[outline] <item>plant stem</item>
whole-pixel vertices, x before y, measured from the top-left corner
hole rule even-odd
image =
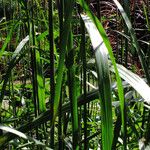
[[[55,81],[54,77],[55,79],[54,66],[54,36],[53,31],[54,33],[53,28],[53,1],[51,0],[49,0],[49,35],[50,51],[50,94],[51,92],[50,101],[50,107],[52,111],[52,116],[53,114],[54,101],[55,89]],[[53,126],[50,132],[50,147],[53,148],[54,148],[54,123]],[[51,122],[52,124],[52,121]]]

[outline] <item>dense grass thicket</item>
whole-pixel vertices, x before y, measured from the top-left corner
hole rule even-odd
[[[74,150],[101,150],[149,150],[150,148],[150,0],[144,0],[60,0],[0,0],[0,150],[41,150],[45,149]]]

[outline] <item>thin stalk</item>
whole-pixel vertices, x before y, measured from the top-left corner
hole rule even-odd
[[[13,75],[13,71],[11,71],[11,74],[9,82],[9,90],[11,94],[10,97],[10,99],[12,99],[13,113],[13,117],[16,118],[17,117],[16,108],[17,107],[16,104],[16,100],[14,96],[14,90],[13,77],[12,79]],[[16,121],[14,121],[14,127],[16,127]]]
[[[84,23],[81,19],[81,30],[82,34],[81,39],[81,46],[80,46],[81,48],[81,52],[83,64],[83,87],[84,99],[86,99],[86,57],[85,42],[85,28]],[[87,104],[85,104],[84,107],[84,119],[83,117],[84,123],[84,149],[87,150],[88,148],[88,141],[86,140],[87,138]]]
[[[37,109],[35,109],[37,112],[37,116],[39,112],[38,95],[37,97],[38,92],[36,91],[38,91],[37,88],[37,77],[36,62],[36,51],[33,47],[32,49],[32,55],[31,53],[32,57],[31,55],[32,58],[31,58],[33,61],[33,69],[32,67],[33,71],[34,81],[33,82],[34,86],[33,84],[34,91],[35,93],[34,94],[36,98],[35,97],[36,101],[36,105]],[[32,39],[32,46],[36,45],[35,44],[35,37],[34,24],[33,17],[34,19],[33,11],[32,9],[32,20],[31,25],[32,23],[31,28],[32,28],[31,31],[32,37],[31,35]],[[33,5],[33,2],[32,3]]]
[[[55,78],[54,67],[54,36],[53,31],[54,33],[53,28],[53,1],[51,0],[49,0],[49,35],[50,51],[50,90],[51,94],[50,99],[50,107],[52,111],[52,116],[53,114],[54,101],[55,89],[55,81],[54,76]],[[50,136],[50,147],[53,148],[54,148],[54,123],[52,129],[51,127]],[[52,120],[51,123],[52,125]]]
[[[62,101],[63,97],[61,92],[60,104],[59,107],[59,113],[60,115],[58,121],[58,138],[59,146],[59,150],[62,150],[63,148],[62,133],[62,122],[63,124],[62,119],[62,114],[61,116],[62,112]],[[64,4],[63,0],[57,0],[57,4],[59,16],[59,27],[60,33],[59,31],[60,35],[59,33],[60,42],[62,40],[61,37],[62,39],[61,35],[63,31],[63,14]]]
[[[99,0],[95,1],[97,2],[97,14],[99,20],[101,16],[101,14],[100,1]]]
[[[118,139],[120,133],[121,127],[121,114],[120,111],[117,117],[117,119],[115,123],[114,132],[114,136],[112,146],[112,150],[116,150]]]
[[[115,57],[117,61],[119,57],[119,46],[120,44],[122,48],[122,43],[121,45],[122,41],[122,37],[119,41],[119,36],[117,32],[116,37],[116,42],[117,40],[116,47],[116,51],[115,52],[116,54]],[[116,25],[116,29],[117,31],[121,30],[122,26],[119,26],[118,23],[119,17],[118,10],[116,7],[116,20],[115,18],[116,22],[115,20]],[[121,24],[121,23],[120,22],[120,24]]]
[[[125,49],[123,55],[125,55],[125,66],[127,69],[128,65],[127,67],[128,59],[128,50],[129,44],[128,46],[128,41],[125,37]],[[124,24],[125,34],[128,35],[128,30],[126,26]],[[127,5],[123,6],[125,7],[125,11],[126,10],[130,7]],[[128,13],[128,15],[129,15],[129,14]]]
[[[0,96],[0,125],[2,123],[1,110],[2,100],[3,100]],[[5,13],[4,1],[2,0],[3,10]],[[0,131],[0,136],[4,135],[3,134],[3,131],[1,129]],[[1,48],[0,57],[1,59],[1,55],[3,54],[2,51],[2,50]],[[4,12],[4,17],[6,17],[5,14]],[[3,51],[4,51],[4,50],[3,49]],[[2,93],[2,92],[1,91],[1,93]],[[2,94],[1,95],[2,97]]]
[[[32,45],[31,52],[31,60],[32,76],[33,92],[34,110],[35,117],[37,117],[39,113],[39,108],[38,97],[37,93],[38,95],[37,82],[37,77],[36,62],[36,53],[35,48],[32,47],[35,45],[35,38],[34,23],[34,12],[32,7],[31,12],[31,16],[32,20],[29,19],[29,16],[28,17],[29,21],[28,19],[29,23],[29,30],[30,40],[29,38],[30,42],[30,45]],[[36,128],[36,134],[38,140],[38,128]],[[33,0],[31,2],[31,4],[33,7],[34,4]],[[29,13],[27,14],[29,15]]]
[[[59,113],[60,115],[58,119],[58,140],[59,146],[59,150],[62,150],[63,148],[62,134],[62,92],[61,94],[60,100]]]
[[[68,46],[67,44],[68,52],[68,65],[67,63],[68,69],[68,75],[69,91],[70,102],[71,110],[72,125],[73,143],[73,148],[74,150],[78,150],[79,148],[79,144],[78,139],[79,135],[78,118],[78,110],[77,101],[76,90],[75,73],[75,68],[73,64],[74,62],[74,57],[73,40],[73,35],[71,29],[71,23],[70,26],[70,31],[68,39]]]

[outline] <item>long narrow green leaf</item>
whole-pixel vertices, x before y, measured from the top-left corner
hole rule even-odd
[[[67,1],[67,6],[68,12],[65,18],[64,26],[63,27],[63,31],[61,37],[62,35],[62,41],[60,41],[60,56],[59,60],[58,69],[56,81],[55,91],[54,104],[54,113],[53,122],[55,119],[56,115],[58,111],[60,97],[61,89],[62,82],[63,76],[64,66],[64,62],[66,51],[67,42],[68,42],[69,29],[72,18],[72,14],[74,2],[74,0],[69,0],[71,1]]]
[[[78,150],[79,148],[78,135],[79,137],[78,131],[79,133],[78,129],[79,131],[78,122],[78,109],[76,91],[75,73],[75,67],[73,63],[74,63],[74,57],[73,40],[73,36],[71,28],[70,27],[70,31],[69,35],[67,49],[68,47],[68,59],[67,63],[68,69],[68,78],[69,88],[69,92],[71,111],[72,123],[73,139],[73,148],[74,150]]]
[[[55,65],[54,58],[54,28],[53,13],[53,1],[49,1],[49,38],[50,54],[50,71],[51,69],[50,74],[50,94],[51,92],[49,103],[50,101],[50,107],[52,111],[52,115],[54,114],[53,110],[54,106],[54,102],[55,90],[55,73],[54,68],[55,70],[54,66],[55,68],[54,63]],[[50,133],[50,147],[53,148],[54,148],[54,125],[52,121],[51,120],[51,124],[53,124],[53,126]]]
[[[45,95],[45,89],[43,76],[42,69],[42,63],[40,58],[40,54],[39,51],[36,51],[36,60],[37,74],[37,78],[38,92],[39,106],[41,112],[45,111],[46,110]]]
[[[83,21],[81,17],[80,25],[81,23],[81,35],[82,33],[81,38],[81,42],[80,49],[82,57],[81,57],[83,64],[83,76],[82,74],[83,78],[83,87],[84,99],[86,99],[87,88],[86,85],[87,75],[86,77],[87,73],[86,75],[87,68],[86,59],[86,48],[85,43],[86,45],[85,34],[85,26]],[[85,104],[84,107],[83,119],[84,123],[84,149],[88,149],[89,143],[88,139],[87,141],[87,135],[88,137],[87,132],[88,134],[87,127],[87,112],[88,114],[87,108],[87,104]]]
[[[84,10],[96,26],[100,35],[98,37],[98,38],[94,38],[95,42],[95,48],[97,48],[97,46],[102,46],[104,43],[108,51],[109,55],[110,58],[114,67],[117,81],[118,91],[120,101],[121,111],[122,120],[123,130],[123,134],[125,133],[124,118],[124,94],[122,84],[121,78],[120,78],[118,70],[116,65],[115,58],[113,54],[113,52],[108,38],[104,29],[102,25],[96,16],[94,15],[93,14],[87,5],[84,1],[85,0],[79,0],[80,5],[82,6]],[[99,39],[100,36],[103,41],[99,42]],[[94,34],[91,35],[94,36]],[[98,32],[93,32],[96,33]],[[98,35],[97,33],[96,35]]]
[[[105,150],[111,150],[113,135],[112,115],[112,109],[111,90],[109,73],[108,56],[108,51],[104,49],[105,47],[103,40],[95,26],[89,17],[85,15],[81,15],[91,39],[93,47],[95,54],[97,69],[98,76],[99,82],[98,81],[99,87],[100,99],[101,109],[102,127],[102,148]]]
[[[124,81],[122,81],[126,83],[124,84],[128,84],[127,87],[129,87],[129,85],[137,91],[137,93],[139,93],[147,104],[150,104],[150,96],[149,91],[150,93],[150,89],[149,85],[147,85],[146,81],[142,78],[136,74],[132,72],[128,69],[123,66],[124,65],[117,64],[118,71],[120,76]],[[110,66],[110,71],[114,73],[115,73],[115,71],[113,65],[112,66],[111,62],[109,62]],[[92,63],[94,66],[95,61],[93,61]],[[97,73],[95,73],[96,79],[97,77]]]
[[[137,75],[132,72],[124,67],[124,66],[117,64],[117,67],[120,75],[122,79],[123,79],[131,85],[143,98],[146,103],[150,104],[150,88],[142,78],[141,78]],[[111,65],[110,69],[114,72],[114,69]]]

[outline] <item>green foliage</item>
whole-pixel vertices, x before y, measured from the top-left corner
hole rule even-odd
[[[11,147],[14,149],[99,149],[107,150],[124,149],[142,149],[142,147],[148,148],[150,136],[149,137],[150,127],[149,114],[150,104],[150,84],[149,37],[149,14],[150,5],[141,0],[138,7],[131,3],[131,7],[128,7],[129,2],[125,1],[120,4],[117,0],[111,1],[100,1],[86,3],[84,0],[72,0],[68,1],[62,0],[52,1],[28,0],[30,1],[18,0],[0,0],[0,64],[0,149]],[[136,15],[144,17],[144,21],[134,18]]]

